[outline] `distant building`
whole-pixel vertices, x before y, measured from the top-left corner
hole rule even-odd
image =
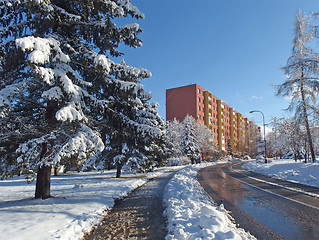
[[[166,92],[166,120],[171,121],[175,119],[179,121],[183,121],[187,114],[193,116],[197,121],[197,123],[205,124],[212,132],[212,134],[221,151],[227,152],[228,141],[231,145],[233,153],[254,155],[256,152],[256,146],[260,136],[260,130],[258,126],[228,105],[216,97],[210,92],[195,84],[165,90]]]

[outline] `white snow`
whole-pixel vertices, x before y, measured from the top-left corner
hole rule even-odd
[[[55,162],[59,162],[62,157],[70,158],[77,155],[79,161],[81,161],[85,162],[85,159],[90,157],[99,152],[103,152],[104,146],[103,142],[97,134],[88,127],[84,125],[83,124],[79,132],[74,136],[67,141],[55,156],[54,160]]]
[[[124,178],[118,179],[114,178],[115,171],[101,173],[96,172],[82,173],[73,173],[68,176],[52,176],[51,189],[51,195],[55,197],[44,200],[38,199],[34,199],[35,183],[29,184],[21,177],[15,177],[12,179],[0,181],[0,187],[1,191],[0,200],[0,238],[4,237],[8,240],[19,240],[30,239],[34,240],[53,239],[77,239],[83,236],[83,233],[90,230],[92,226],[100,221],[104,210],[111,208],[114,203],[114,199],[125,196],[131,191],[146,182],[155,173],[139,178]]]
[[[305,163],[302,161],[296,161],[292,159],[276,159],[271,162],[266,164],[261,162],[252,161],[247,163],[243,165],[243,167],[250,170],[264,175],[268,175],[275,178],[290,181],[312,186],[319,187],[319,162],[311,163],[313,162]]]
[[[31,239],[35,240],[50,239],[77,239],[83,236],[84,232],[88,231],[102,219],[104,211],[112,207],[114,203],[114,199],[126,196],[130,191],[143,184],[151,178],[173,168],[173,167],[159,169],[159,171],[138,177],[128,178],[132,175],[123,175],[125,178],[115,179],[115,170],[103,173],[98,172],[80,173],[73,172],[69,175],[52,177],[51,188],[51,194],[55,197],[44,200],[34,199],[35,183],[29,184],[21,177],[0,181],[1,194],[0,199],[0,234],[10,240]],[[205,239],[212,239],[212,235],[217,239],[252,239],[252,237],[242,229],[237,229],[222,206],[215,206],[200,186],[196,179],[196,174],[199,167],[203,164],[196,167],[191,166],[179,171],[172,179],[166,187],[166,214],[170,219],[169,223],[170,233],[167,239],[195,239],[195,236]],[[178,170],[182,167],[174,167]]]
[[[65,63],[70,61],[70,58],[61,51],[59,42],[56,40],[52,38],[43,38],[30,36],[28,37],[24,37],[16,40],[15,42],[17,47],[20,47],[22,51],[30,51],[30,53],[28,59],[31,63],[40,64],[44,64],[48,62],[51,54],[51,50],[54,50],[56,55],[54,59],[54,60],[58,59],[60,62],[64,62]]]
[[[135,188],[143,184],[155,175],[155,173],[148,174],[144,176],[128,178],[132,175],[124,175],[125,178],[115,179],[115,170],[107,172],[72,173],[64,176],[52,176],[51,193],[54,197],[45,200],[33,199],[35,188],[35,182],[28,185],[23,177],[15,177],[11,179],[0,181],[1,194],[0,199],[0,234],[9,240],[30,239],[77,239],[83,236],[84,232],[89,231],[93,225],[99,222],[103,215],[104,211],[112,207],[116,198],[123,197]],[[165,214],[168,218],[168,234],[165,240],[176,239],[254,239],[254,237],[242,229],[236,227],[223,205],[217,206],[208,196],[197,181],[196,175],[199,168],[206,166],[205,164],[188,166],[178,171],[168,183],[165,190],[164,202],[166,207]],[[267,164],[254,161],[245,164],[244,167],[257,172],[288,180],[319,187],[319,163],[305,163],[292,160],[275,160]],[[168,167],[156,172],[157,175],[173,167]]]
[[[206,165],[198,165],[196,166],[189,166],[179,171],[170,181],[166,187],[165,191],[164,202],[167,208],[165,212],[168,219],[168,235],[166,236],[166,240],[177,239],[175,240],[198,239],[256,239],[252,235],[239,228],[233,223],[230,216],[224,208],[223,205],[217,206],[208,196],[198,182],[196,176],[199,168]]]
[[[55,99],[53,100],[58,100],[62,98],[63,94],[60,88],[61,87],[55,86],[57,87],[52,87],[52,88],[48,90],[43,92],[42,95],[43,98],[46,98],[50,100]]]
[[[58,121],[64,121],[62,122],[68,121],[72,122],[73,121],[80,121],[82,120],[87,121],[87,119],[84,114],[83,114],[79,111],[73,106],[72,105],[68,105],[68,106],[62,108],[56,112],[56,116],[55,116]]]
[[[101,54],[97,55],[94,59],[94,63],[96,66],[100,66],[104,69],[106,73],[109,73],[110,71],[111,65],[111,61],[108,60],[105,55],[102,55]]]
[[[52,69],[48,68],[41,67],[37,67],[36,69],[36,73],[40,75],[44,82],[48,84],[52,84],[51,83],[54,78],[54,73]]]

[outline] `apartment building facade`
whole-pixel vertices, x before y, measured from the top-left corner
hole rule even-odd
[[[205,124],[211,131],[215,142],[218,146],[219,150],[226,153],[231,145],[232,153],[255,155],[257,143],[260,137],[260,130],[258,126],[221,100],[216,97],[210,92],[196,84],[189,85],[166,90],[166,120],[171,121],[175,119],[179,121],[183,121],[187,114],[193,116],[197,121],[197,123]]]

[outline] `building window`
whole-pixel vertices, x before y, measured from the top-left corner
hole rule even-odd
[[[199,115],[198,114],[198,119],[201,120],[201,116]]]
[[[202,110],[201,109],[199,105],[198,107],[198,111]]]
[[[198,102],[201,102],[201,100],[198,96]]]
[[[198,93],[200,94],[200,89],[198,89]]]

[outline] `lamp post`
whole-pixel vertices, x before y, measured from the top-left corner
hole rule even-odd
[[[251,113],[258,112],[262,114],[263,120],[264,135],[264,139],[265,151],[265,163],[267,163],[266,148],[266,144],[265,129],[265,120],[263,112],[262,112],[259,110],[253,110],[249,112]]]

